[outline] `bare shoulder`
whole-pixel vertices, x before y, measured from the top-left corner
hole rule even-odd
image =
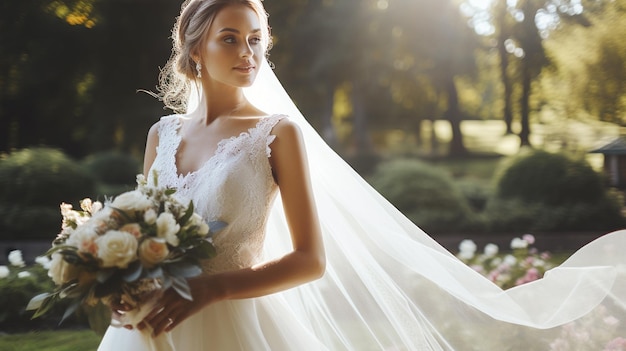
[[[276,124],[272,130],[272,134],[276,136],[279,143],[281,139],[286,141],[288,140],[291,142],[301,141],[302,135],[300,128],[297,123],[296,123],[287,117],[284,117]]]

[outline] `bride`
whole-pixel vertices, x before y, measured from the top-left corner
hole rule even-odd
[[[586,245],[559,267],[549,271],[543,279],[504,291],[463,264],[409,221],[344,163],[317,135],[286,94],[264,59],[270,40],[267,17],[260,0],[188,0],[174,28],[174,53],[162,77],[162,97],[167,106],[181,113],[164,117],[149,130],[143,172],[158,171],[160,183],[177,188],[177,196],[193,200],[197,210],[208,220],[221,220],[229,224],[213,238],[218,255],[204,263],[204,275],[189,280],[193,301],[186,300],[168,290],[140,324],[109,328],[98,350],[502,350],[610,350],[626,336],[626,256],[621,251],[626,245],[626,232],[615,232]]]

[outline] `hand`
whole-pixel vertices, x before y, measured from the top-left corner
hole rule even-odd
[[[130,330],[132,330],[133,326],[129,324],[123,324],[124,318],[124,313],[132,310],[134,308],[124,302],[123,300],[118,303],[111,303],[112,317],[112,321],[111,325],[119,327],[120,326]],[[117,325],[114,324],[117,323]]]
[[[169,332],[185,319],[194,314],[209,304],[219,300],[218,290],[212,281],[211,276],[201,276],[188,279],[188,282],[193,300],[191,301],[180,296],[175,290],[171,288],[167,290],[156,304],[152,311],[148,313],[141,323],[137,326],[140,330],[149,325],[153,330],[153,336],[157,336],[164,331]]]

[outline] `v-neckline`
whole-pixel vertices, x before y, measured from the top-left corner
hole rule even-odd
[[[177,178],[182,181],[198,173],[221,154],[228,144],[235,142],[246,137],[250,137],[252,133],[258,129],[262,121],[270,117],[271,116],[260,117],[254,126],[242,131],[238,134],[225,138],[220,139],[213,154],[207,160],[203,161],[197,169],[189,171],[184,174],[180,172],[178,165],[178,154],[179,148],[182,142],[182,136],[180,133],[183,125],[181,116],[178,116],[176,120],[177,125],[174,132],[177,139],[175,147],[173,151],[173,167]]]

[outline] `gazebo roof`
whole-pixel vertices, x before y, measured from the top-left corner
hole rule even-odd
[[[621,136],[610,142],[594,150],[590,151],[590,153],[601,153],[607,155],[626,155],[626,136]]]

